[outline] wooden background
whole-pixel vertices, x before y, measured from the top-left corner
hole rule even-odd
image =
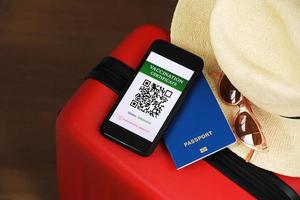
[[[55,168],[55,121],[57,112],[64,103],[81,83],[84,77],[96,64],[101,58],[109,53],[128,32],[138,25],[144,23],[153,23],[169,29],[172,16],[177,2],[173,0],[80,0],[0,0],[0,106],[0,200],[52,200],[57,199]]]

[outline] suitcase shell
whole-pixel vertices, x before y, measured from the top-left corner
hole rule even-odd
[[[206,162],[200,161],[182,170],[177,171],[163,143],[159,144],[151,156],[145,158],[135,154],[100,135],[98,129],[117,98],[117,94],[104,84],[96,80],[87,79],[64,106],[57,119],[56,125],[57,171],[59,196],[61,200],[94,200],[99,199],[103,200],[114,199],[170,199],[174,200],[179,199],[256,199]],[[133,69],[138,65],[144,54],[152,42],[157,39],[169,41],[169,33],[153,25],[144,25],[137,28],[132,32],[111,52],[111,56],[122,61]],[[279,176],[297,191],[300,192],[300,179]]]

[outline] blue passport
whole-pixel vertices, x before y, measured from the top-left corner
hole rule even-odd
[[[204,76],[201,75],[191,89],[171,124],[164,135],[164,141],[169,152],[175,164],[177,169],[183,168],[184,167],[223,149],[236,142],[236,139],[219,105]]]

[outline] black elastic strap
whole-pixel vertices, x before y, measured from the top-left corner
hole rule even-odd
[[[105,57],[90,73],[87,77],[88,78],[94,79],[102,83],[114,91],[118,94],[120,94],[134,74],[134,71],[125,64],[119,60],[115,58],[111,57]]]
[[[257,167],[249,163],[247,163],[241,158],[232,152],[228,148],[221,151],[210,156],[205,159],[209,164],[213,166],[234,182],[254,196],[258,199],[285,200],[298,200],[300,199],[298,195],[292,188],[271,172],[265,170]]]

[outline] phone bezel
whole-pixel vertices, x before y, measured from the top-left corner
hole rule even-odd
[[[176,46],[162,40],[155,40],[151,45],[139,64],[132,79],[128,83],[116,101],[111,110],[105,119],[100,127],[101,134],[129,149],[143,156],[147,156],[151,154],[177,111],[182,103],[186,95],[190,89],[192,85],[201,72],[203,67],[203,62],[201,58],[195,55]],[[130,86],[148,56],[152,51],[171,60],[188,68],[194,71],[194,72],[191,78],[177,101],[159,131],[155,138],[152,142],[122,127],[108,120],[109,119],[122,99],[124,95]]]

